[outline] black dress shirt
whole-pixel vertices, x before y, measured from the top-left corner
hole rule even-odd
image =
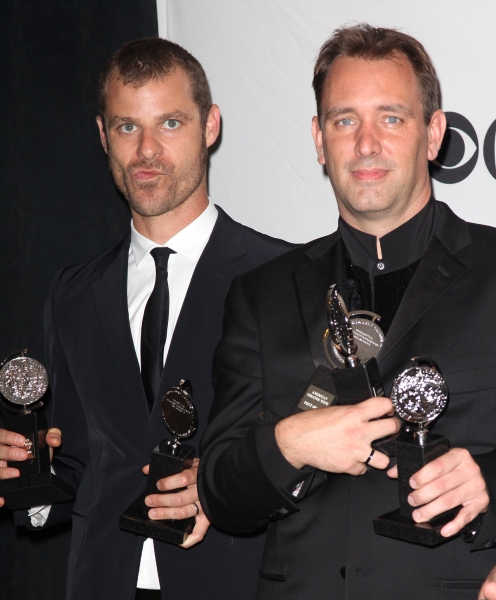
[[[431,199],[423,209],[407,222],[380,238],[382,257],[378,258],[376,237],[355,229],[340,217],[338,228],[343,240],[347,254],[346,272],[347,276],[347,305],[349,310],[370,310],[381,316],[380,327],[387,333],[406,289],[430,243],[437,220],[436,204]]]

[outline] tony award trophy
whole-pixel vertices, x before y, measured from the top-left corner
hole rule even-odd
[[[336,285],[331,285],[327,295],[327,306],[328,326],[323,339],[325,353],[331,367],[319,366],[314,373],[307,388],[293,412],[299,412],[306,410],[339,404],[355,404],[371,397],[384,395],[382,382],[376,359],[384,340],[384,335],[377,323],[380,317],[368,311],[357,311],[349,313]]]
[[[196,409],[192,401],[192,389],[189,380],[180,380],[178,387],[173,387],[166,391],[162,399],[161,405],[162,415],[166,426],[174,437],[173,441],[163,439],[154,450],[151,456],[146,490],[132,503],[120,517],[119,526],[123,529],[149,537],[179,545],[183,543],[194,528],[195,522],[195,517],[178,520],[152,520],[147,517],[150,509],[144,502],[145,497],[151,494],[161,494],[175,493],[182,490],[160,491],[156,485],[158,480],[178,473],[192,466],[195,453],[194,448],[180,443],[179,439],[190,437],[196,431],[197,425]]]
[[[43,406],[42,398],[48,387],[48,375],[44,366],[37,361],[26,356],[27,349],[8,356],[0,365],[0,400],[7,409],[19,415],[7,417],[4,422],[6,429],[23,435],[26,439],[24,448],[30,456],[24,461],[8,461],[8,466],[19,470],[21,477],[0,481],[0,496],[4,498],[7,507],[13,510],[25,509],[41,505],[47,505],[71,500],[74,496],[74,488],[50,472],[49,446],[46,444],[47,424],[45,417],[32,411]]]
[[[413,491],[409,484],[410,477],[428,463],[447,452],[450,447],[448,439],[444,436],[432,433],[427,430],[428,425],[442,413],[448,402],[448,388],[435,362],[426,357],[412,358],[412,366],[397,377],[392,388],[391,399],[397,414],[404,420],[417,426],[417,430],[401,433],[396,440],[396,449],[400,508],[374,519],[374,531],[378,534],[428,546],[434,546],[450,539],[440,535],[440,531],[445,524],[454,519],[460,508],[456,507],[437,516],[427,523],[416,523],[412,518],[412,513],[417,507],[413,507],[408,504],[407,497]],[[475,521],[471,522],[460,533],[474,528]]]

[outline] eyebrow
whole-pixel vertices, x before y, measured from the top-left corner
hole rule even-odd
[[[404,114],[408,116],[413,117],[414,115],[413,111],[407,107],[401,104],[394,104],[390,105],[381,105],[377,107],[377,110],[385,112],[392,112],[397,113]]]
[[[172,111],[174,112],[164,113],[158,116],[153,119],[157,122],[163,122],[163,121],[175,119],[189,122],[193,120],[192,116],[191,116],[181,111]],[[116,115],[109,121],[108,126],[110,128],[121,124],[128,123],[133,123],[139,124],[141,120],[132,117],[120,116]]]
[[[404,114],[410,117],[414,117],[414,113],[407,107],[401,104],[391,104],[389,105],[380,105],[376,107],[375,106],[376,110],[384,112],[390,112],[400,114]],[[337,107],[331,109],[326,113],[325,118],[326,120],[331,119],[347,114],[357,112],[353,107]]]

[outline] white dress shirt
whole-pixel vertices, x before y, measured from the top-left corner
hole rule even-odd
[[[166,359],[174,331],[192,276],[202,252],[210,237],[217,218],[217,210],[210,200],[209,205],[200,216],[170,239],[164,246],[170,248],[177,253],[170,255],[168,264],[169,308],[167,335],[164,350],[164,364]],[[156,267],[150,251],[158,245],[136,231],[132,222],[131,227],[131,242],[129,251],[127,292],[129,316],[132,337],[138,359],[140,360],[141,328],[145,307],[155,285]],[[149,538],[144,543],[141,560],[137,587],[147,589],[160,589],[153,544],[153,540]]]
[[[209,239],[217,219],[218,212],[211,200],[202,214],[163,245],[176,252],[170,255],[168,263],[169,313],[167,335],[164,350],[164,365],[166,360],[172,337],[190,282],[199,259]],[[141,327],[146,304],[155,284],[156,271],[155,262],[149,251],[159,245],[137,232],[131,221],[131,239],[128,262],[127,296],[130,327],[135,350],[140,364]],[[148,539],[144,542],[139,572],[137,587],[147,589],[160,589],[160,585],[152,539]],[[34,507],[28,512],[33,526],[43,526],[48,517],[50,506]]]

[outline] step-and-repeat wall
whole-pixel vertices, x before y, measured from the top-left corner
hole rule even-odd
[[[320,47],[337,26],[365,21],[377,26],[396,27],[419,39],[432,57],[441,82],[444,109],[448,115],[449,130],[438,165],[431,170],[436,198],[446,202],[464,219],[496,226],[496,173],[495,150],[496,126],[496,4],[482,0],[419,0],[412,2],[392,0],[236,0],[158,0],[159,34],[179,43],[194,54],[204,66],[212,88],[214,100],[220,106],[223,118],[222,139],[212,156],[209,182],[210,196],[236,219],[259,230],[294,241],[305,241],[327,234],[335,228],[337,211],[329,181],[317,162],[310,127],[315,105],[311,83],[314,62]]]

